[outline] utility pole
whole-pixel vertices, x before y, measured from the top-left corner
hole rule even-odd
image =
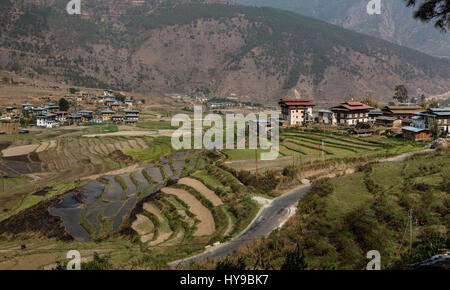
[[[322,159],[324,159],[324,140],[322,140]]]
[[[258,187],[258,151],[259,150],[255,149],[255,158],[256,172],[256,176],[255,174],[256,180],[256,187]]]
[[[413,234],[412,229],[413,231],[412,226],[412,209],[410,209],[409,212],[409,216],[410,232],[410,256],[412,252],[412,244]]]

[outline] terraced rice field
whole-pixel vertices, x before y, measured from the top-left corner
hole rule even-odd
[[[183,178],[178,181],[179,184],[183,184],[185,185],[193,188],[203,195],[206,198],[210,201],[211,201],[214,206],[219,206],[223,204],[222,200],[211,190],[198,180],[191,178]]]
[[[220,240],[224,237],[232,234],[234,227],[234,218],[226,209],[227,207],[221,199],[211,188],[216,188],[208,183],[207,187],[204,182],[199,179],[190,177],[184,177],[179,179],[177,184],[167,187],[161,188],[161,193],[157,199],[153,199],[143,204],[141,215],[147,216],[148,220],[137,217],[132,226],[140,238],[141,242],[151,248],[155,247],[160,248],[167,248],[178,245],[186,245],[198,243],[198,239],[204,239],[200,243],[206,245],[213,237],[217,237],[214,241]],[[189,168],[195,168],[195,172],[202,172],[202,169],[205,164],[198,161],[202,159],[194,156],[184,167],[186,171]],[[143,228],[149,229],[153,228],[153,233],[141,230]],[[218,181],[217,181],[220,187],[224,186]],[[174,160],[171,164],[173,169]]]
[[[197,217],[200,221],[195,232],[194,231],[194,236],[199,236],[210,235],[214,233],[215,227],[214,220],[212,215],[210,211],[198,200],[191,194],[185,190],[181,189],[173,188],[163,188],[162,191],[164,193],[177,196],[181,200],[188,205],[193,214]]]
[[[389,153],[396,154],[419,149],[419,146],[406,140],[393,138],[380,137],[376,136],[370,137],[353,137],[349,136],[315,132],[303,132],[291,129],[291,130],[282,131],[280,138],[279,158],[290,156],[300,156],[304,162],[318,158],[351,157],[382,153]],[[224,150],[230,160],[246,160],[255,158],[255,150]],[[257,152],[259,157],[261,152]]]
[[[86,241],[105,233],[117,232],[127,216],[136,205],[138,201],[155,193],[161,189],[165,181],[174,174],[181,175],[185,164],[184,153],[169,157],[163,158],[158,161],[159,167],[152,163],[147,163],[143,164],[136,171],[124,174],[116,175],[108,175],[102,176],[99,180],[91,181],[86,185],[75,189],[79,193],[76,200],[69,207],[65,206],[66,200],[75,194],[71,192],[64,195],[60,204],[54,208],[50,209],[50,213],[60,216],[69,234],[79,241]],[[142,240],[147,242],[153,239],[155,233],[145,232],[144,234],[143,228],[154,228],[152,221],[142,217],[139,217],[132,227],[142,236]],[[180,166],[179,170],[171,171],[170,176],[164,178],[159,168],[171,168],[171,164],[172,160],[177,161]],[[160,238],[164,236],[163,233]]]

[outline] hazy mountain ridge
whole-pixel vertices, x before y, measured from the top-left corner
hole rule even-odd
[[[418,50],[431,55],[450,58],[450,36],[443,34],[430,23],[423,23],[413,18],[413,9],[405,7],[405,2],[401,0],[381,0],[381,15],[368,15],[366,7],[370,0],[336,0],[332,1],[324,0],[236,0],[236,2],[248,5],[266,6],[289,10],[303,15],[313,17],[321,20],[376,37]]]
[[[296,90],[305,96],[314,96],[318,101],[328,102],[350,97],[372,96],[378,99],[390,98],[394,86],[399,83],[405,83],[412,87],[419,87],[426,93],[435,94],[450,91],[450,61],[439,59],[383,41],[289,12],[270,8],[259,8],[222,4],[198,4],[204,1],[146,1],[144,5],[136,6],[130,1],[89,1],[83,7],[82,16],[70,16],[65,13],[66,0],[28,1],[16,1],[0,0],[1,12],[1,26],[6,28],[0,36],[0,66],[28,76],[44,77],[77,85],[101,87],[106,86],[143,92],[184,92],[194,90],[211,91],[218,95],[234,93],[252,98],[274,102],[279,96],[292,94]]]

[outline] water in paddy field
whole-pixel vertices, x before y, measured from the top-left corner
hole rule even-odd
[[[111,220],[113,223],[113,232],[117,232],[122,224],[125,218],[132,210],[136,205],[140,193],[143,198],[160,191],[164,186],[164,180],[160,168],[153,163],[143,163],[140,168],[133,172],[119,175],[125,182],[127,189],[127,196],[124,196],[124,190],[119,182],[116,181],[114,175],[106,175],[102,177],[109,182],[106,185],[98,181],[93,181],[70,192],[63,195],[60,203],[54,207],[50,209],[50,213],[61,218],[68,233],[75,239],[79,241],[87,241],[91,238],[87,230],[81,225],[82,217],[93,227],[98,235],[102,226],[101,219]],[[159,160],[166,177],[178,180],[182,173],[185,162],[184,158],[192,156],[183,152],[177,152],[168,157],[164,157]],[[152,179],[153,183],[149,183],[142,173],[142,169],[146,171]],[[139,186],[136,186],[130,176],[131,173]],[[172,165],[175,170],[174,173],[170,165],[171,160],[173,160]]]

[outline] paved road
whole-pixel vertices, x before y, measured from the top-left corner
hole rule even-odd
[[[182,266],[194,261],[198,262],[208,258],[216,259],[225,257],[236,249],[241,247],[247,243],[259,237],[267,235],[279,225],[281,219],[287,212],[288,208],[295,204],[307,193],[311,186],[308,185],[292,191],[273,200],[270,205],[264,208],[257,217],[243,233],[229,242],[195,256],[181,260],[176,261],[169,264],[172,267]]]

